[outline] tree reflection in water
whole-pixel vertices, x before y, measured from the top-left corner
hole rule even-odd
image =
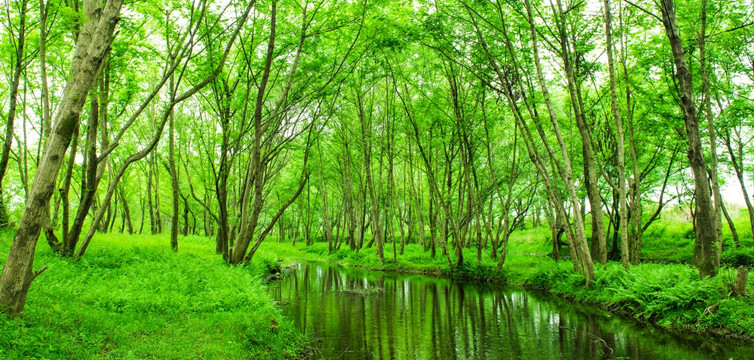
[[[270,290],[281,303],[283,311],[312,342],[319,352],[312,358],[339,359],[604,359],[608,358],[647,359],[736,359],[751,356],[751,350],[744,344],[716,343],[706,338],[670,333],[557,299],[508,287],[460,282],[424,276],[372,272],[331,266],[324,264],[300,264],[285,272],[280,282],[270,285]]]

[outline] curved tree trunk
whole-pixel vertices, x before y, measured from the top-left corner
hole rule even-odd
[[[83,25],[79,35],[69,77],[57,113],[52,137],[39,165],[24,212],[19,224],[6,264],[0,277],[0,306],[14,315],[23,310],[30,284],[39,273],[32,270],[35,246],[42,227],[47,220],[48,205],[55,188],[55,182],[71,138],[78,124],[79,117],[88,93],[94,82],[97,71],[103,62],[112,42],[112,35],[119,18],[122,0],[107,0],[101,7],[99,2],[92,0],[86,0],[83,5],[89,21]]]

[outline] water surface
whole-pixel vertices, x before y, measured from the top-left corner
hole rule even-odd
[[[305,335],[314,340],[315,352],[311,359],[636,359],[754,359],[754,346],[734,342],[724,342],[699,335],[672,333],[588,307],[510,287],[462,282],[425,276],[375,272],[316,263],[295,265],[283,272],[282,280],[270,286],[283,311]]]

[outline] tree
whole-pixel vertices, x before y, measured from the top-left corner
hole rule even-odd
[[[47,208],[55,186],[55,181],[66,151],[77,126],[80,112],[112,42],[113,31],[119,19],[119,15],[122,4],[122,0],[108,0],[102,5],[95,1],[89,0],[84,2],[84,11],[89,20],[81,27],[70,71],[71,75],[59,104],[52,137],[41,161],[31,189],[24,214],[21,219],[7,260],[0,279],[0,306],[14,315],[23,310],[29,287],[34,279],[41,271],[33,272],[34,249],[42,227],[47,218]]]
[[[661,0],[660,6],[662,14],[662,19],[665,30],[672,52],[679,86],[680,104],[684,120],[688,145],[688,151],[687,156],[690,162],[694,178],[694,188],[696,203],[695,207],[696,221],[696,237],[694,249],[694,263],[699,269],[700,277],[714,276],[716,272],[716,260],[718,253],[717,244],[720,240],[716,231],[714,209],[711,199],[711,191],[707,176],[706,165],[702,148],[698,120],[693,96],[692,81],[676,19],[674,4],[672,0]]]

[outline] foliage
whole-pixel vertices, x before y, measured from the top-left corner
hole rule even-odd
[[[195,358],[281,359],[297,357],[306,344],[289,321],[283,318],[273,304],[260,278],[274,262],[265,260],[263,265],[256,262],[246,267],[229,267],[211,254],[209,239],[196,237],[183,239],[181,253],[174,253],[166,246],[170,241],[164,236],[134,236],[102,235],[95,238],[91,256],[75,261],[51,254],[49,249],[39,247],[36,266],[48,265],[48,269],[34,282],[24,314],[16,319],[0,318],[0,357],[9,359],[58,358],[178,359]],[[7,252],[10,232],[3,232],[1,252]]]

